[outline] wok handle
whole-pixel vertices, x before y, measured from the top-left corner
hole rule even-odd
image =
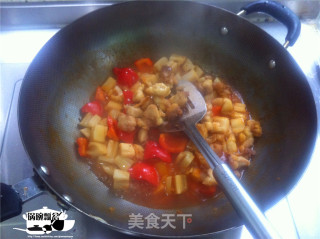
[[[2,183],[0,188],[1,194],[1,213],[0,222],[11,218],[21,214],[22,210],[22,204],[27,201],[43,193],[44,192],[41,186],[41,182],[36,174],[35,176],[25,179],[14,185],[9,185]]]
[[[197,147],[209,164],[213,170],[215,178],[218,180],[220,186],[231,203],[236,211],[239,215],[244,221],[246,226],[254,238],[262,238],[267,239],[272,238],[280,238],[278,234],[274,230],[269,222],[240,183],[228,166],[220,160],[219,156],[213,151],[194,125],[185,123],[185,132]]]
[[[301,28],[301,23],[297,15],[288,8],[278,2],[263,0],[261,1],[257,1],[250,3],[242,8],[238,15],[245,14],[247,15],[256,12],[260,12],[265,13],[273,17],[282,23],[287,27],[288,31],[285,40],[284,47],[293,46],[300,34]]]

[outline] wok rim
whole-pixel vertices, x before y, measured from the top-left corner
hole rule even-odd
[[[25,150],[36,172],[51,192],[67,205],[77,210],[78,212],[98,221],[107,226],[111,229],[124,234],[132,236],[136,236],[158,238],[175,238],[179,237],[184,238],[194,238],[210,236],[214,236],[227,231],[236,229],[242,226],[235,226],[222,230],[209,233],[201,234],[177,236],[167,236],[144,233],[133,231],[112,225],[103,219],[90,214],[82,210],[71,202],[64,198],[62,194],[58,193],[55,189],[55,185],[51,185],[48,181],[48,177],[36,164],[30,155],[26,142],[23,137],[21,118],[22,91],[20,89],[18,101],[18,119],[19,133]],[[55,35],[50,38],[47,42],[40,50],[30,64],[26,72],[21,85],[21,89],[23,89],[26,81],[25,80],[30,73],[33,65],[34,59],[36,59],[40,52],[42,52],[47,44],[65,32],[82,22],[89,16],[98,12],[102,12],[108,8],[121,7],[124,5],[136,4],[136,2],[142,2],[146,4],[153,4],[153,2],[146,1],[138,1],[134,2],[128,1],[130,2],[121,2],[95,10],[81,17],[60,29]],[[271,205],[267,205],[267,207],[261,209],[264,212],[269,209],[279,202],[283,198],[293,191],[304,175],[310,163],[317,141],[316,133],[315,133],[312,146],[310,146],[310,152],[308,158],[305,163],[303,169],[300,170],[294,181],[290,185],[284,195],[278,195],[277,199]],[[236,15],[236,14],[225,9],[201,2],[181,1],[180,4],[189,4],[202,5],[206,7],[217,9],[224,12],[224,14],[231,14],[242,21],[244,21],[247,26],[253,28],[265,37],[269,38],[272,42],[274,44],[282,45],[270,35],[257,26],[251,23],[246,19]],[[283,48],[282,54],[287,54],[292,59],[295,66],[305,76],[300,67],[287,50]],[[317,113],[316,104],[312,105],[312,106],[316,113],[315,126],[317,133],[319,130],[319,119]],[[314,95],[311,89],[309,82],[307,82],[310,92],[314,99]],[[169,2],[180,2],[178,1],[166,1]],[[162,2],[156,0],[155,2]]]

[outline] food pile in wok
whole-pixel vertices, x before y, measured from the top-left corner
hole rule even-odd
[[[260,123],[251,117],[239,93],[233,89],[219,77],[207,74],[198,66],[193,64],[191,60],[186,57],[178,55],[172,55],[168,58],[164,56],[155,62],[148,58],[143,58],[135,61],[132,67],[120,68],[113,68],[113,75],[108,77],[102,85],[98,86],[90,102],[84,105],[81,109],[82,117],[79,125],[81,136],[77,140],[78,154],[89,163],[99,179],[122,196],[134,202],[151,207],[160,208],[196,204],[217,194],[219,190],[211,168],[195,146],[183,132],[167,132],[165,126],[171,122],[177,122],[185,110],[188,103],[188,93],[177,85],[180,80],[184,80],[192,82],[202,94],[207,105],[207,113],[197,125],[198,130],[218,156],[232,168],[236,175],[240,177],[242,169],[249,166],[251,157],[254,153],[254,137],[260,137],[262,133]]]

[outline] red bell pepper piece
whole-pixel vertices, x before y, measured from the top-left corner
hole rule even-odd
[[[145,146],[144,157],[144,159],[148,160],[149,159],[154,159],[158,158],[165,162],[171,163],[170,162],[172,161],[172,157],[171,156],[166,150],[161,148],[157,142],[153,141],[148,141]]]
[[[223,106],[218,106],[214,105],[216,106],[212,106],[212,110],[213,116],[217,116],[220,115],[222,107]]]
[[[123,90],[124,99],[124,103],[125,105],[130,104],[133,102],[133,92],[129,90]]]
[[[124,142],[127,143],[133,143],[136,131],[137,130],[135,130],[131,132],[121,131],[123,130],[118,129],[117,131],[119,139]]]
[[[179,153],[184,151],[186,147],[188,142],[188,138],[183,134],[179,132],[175,133],[164,133],[160,134],[159,139],[159,143],[161,147],[171,153]]]
[[[115,120],[110,116],[108,116],[107,119],[108,130],[107,135],[108,138],[116,141],[119,141],[119,138],[117,132],[117,121]]]
[[[135,84],[138,80],[139,78],[136,72],[131,68],[113,68],[113,73],[116,75],[118,83],[121,85],[130,87]]]
[[[81,157],[86,157],[87,155],[88,141],[87,139],[83,137],[81,137],[77,138],[77,142],[76,140],[78,147],[78,152]]]
[[[214,195],[217,189],[218,188],[214,185],[212,186],[208,186],[201,184],[201,186],[199,188],[199,193],[205,196],[210,197]]]
[[[159,183],[159,178],[157,170],[152,166],[148,164],[140,162],[135,164],[129,169],[130,177],[139,180],[143,180],[148,182],[155,186],[157,186]]]
[[[153,73],[153,63],[151,59],[149,58],[142,58],[134,62],[134,64],[137,68],[139,72],[146,73]]]
[[[103,110],[102,105],[101,107],[100,101],[99,103],[96,99],[95,101],[90,102],[86,104],[81,108],[81,112],[84,113],[90,113],[94,115],[97,115],[102,116]]]
[[[99,86],[98,86],[96,90],[95,96],[95,100],[96,100],[102,103],[106,103],[107,100],[106,97],[107,96],[103,89]]]

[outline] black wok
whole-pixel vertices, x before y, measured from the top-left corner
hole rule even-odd
[[[315,105],[310,88],[304,75],[294,60],[283,47],[270,36],[241,17],[217,8],[192,2],[129,2],[101,9],[85,16],[59,31],[41,50],[30,65],[22,85],[19,103],[19,124],[23,142],[36,170],[49,187],[68,204],[114,229],[131,234],[167,236],[188,236],[209,234],[243,224],[241,220],[234,211],[226,198],[222,194],[195,207],[170,209],[153,209],[134,204],[116,196],[97,178],[88,165],[78,158],[75,146],[75,140],[78,136],[77,126],[80,115],[79,109],[87,101],[97,85],[101,84],[114,66],[127,66],[137,59],[145,56],[154,59],[175,53],[187,56],[207,71],[221,76],[227,79],[229,84],[239,91],[253,116],[261,122],[264,134],[255,144],[256,155],[241,181],[262,210],[266,210],[287,194],[300,177],[309,161],[314,145],[317,124]],[[153,213],[160,217],[163,213],[176,214],[177,209],[187,214],[192,214],[192,222],[183,229],[181,218],[176,218],[177,228],[151,229],[128,228],[129,215],[140,213],[145,216]],[[275,67],[269,64],[270,60],[275,60]],[[225,26],[228,31],[220,31]],[[111,213],[110,206],[115,209]]]

